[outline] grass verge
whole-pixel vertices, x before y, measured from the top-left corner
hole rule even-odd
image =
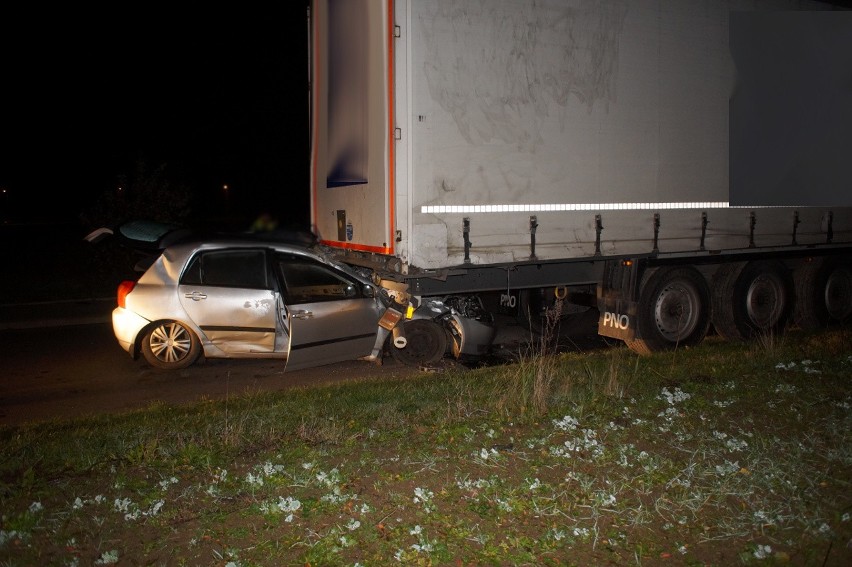
[[[623,347],[590,354],[529,354],[513,365],[387,381],[368,381],[244,397],[183,408],[161,406],[117,416],[0,429],[0,565],[443,565],[735,564],[852,565],[852,388],[852,331],[841,329],[817,334],[794,333],[769,341],[735,344],[708,339],[701,347],[639,358]]]

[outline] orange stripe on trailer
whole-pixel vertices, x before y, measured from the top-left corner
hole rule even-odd
[[[329,240],[320,240],[319,242],[324,245],[345,249],[364,252],[369,252],[383,254],[392,254],[392,247],[385,247],[373,246]]]
[[[389,194],[388,198],[389,230],[388,241],[389,245],[384,253],[394,254],[395,230],[395,157],[394,114],[393,110],[394,106],[394,24],[393,0],[388,0],[388,86],[388,131],[389,165],[388,173],[389,177],[388,184]]]
[[[312,203],[311,210],[311,228],[315,233],[318,229],[317,220],[318,209],[317,196],[317,177],[318,145],[316,142],[318,134],[318,125],[317,112],[319,97],[319,89],[317,85],[319,74],[318,70],[319,64],[319,59],[317,54],[319,42],[318,23],[319,19],[314,10],[315,4],[312,3],[310,17],[313,30],[313,47],[311,57],[311,85],[313,102],[311,112],[311,122],[312,136],[311,140],[312,150],[312,164],[311,199]]]

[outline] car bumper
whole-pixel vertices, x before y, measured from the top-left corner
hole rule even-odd
[[[463,355],[477,357],[486,355],[489,351],[493,342],[497,330],[491,325],[472,319],[453,315],[451,319],[451,323],[455,328],[453,353],[457,358]]]
[[[121,307],[116,307],[112,313],[112,321],[114,334],[121,347],[130,354],[135,356],[134,345],[139,334],[149,323],[148,320],[131,311]]]

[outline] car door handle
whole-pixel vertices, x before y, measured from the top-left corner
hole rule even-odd
[[[298,319],[308,319],[313,317],[313,313],[310,311],[301,310],[291,311],[291,317]]]
[[[199,301],[207,298],[207,295],[203,293],[197,291],[193,291],[195,292],[185,294],[185,297],[193,300],[194,301]]]

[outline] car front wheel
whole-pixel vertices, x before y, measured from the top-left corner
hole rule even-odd
[[[148,330],[143,339],[141,347],[142,353],[147,362],[153,367],[162,370],[173,370],[186,368],[194,363],[200,355],[200,343],[195,334],[181,323],[174,321],[164,321],[157,324]]]
[[[444,357],[448,345],[446,332],[438,323],[425,319],[416,319],[403,322],[407,345],[401,349],[390,345],[391,353],[394,359],[407,366],[426,366],[437,363]]]

